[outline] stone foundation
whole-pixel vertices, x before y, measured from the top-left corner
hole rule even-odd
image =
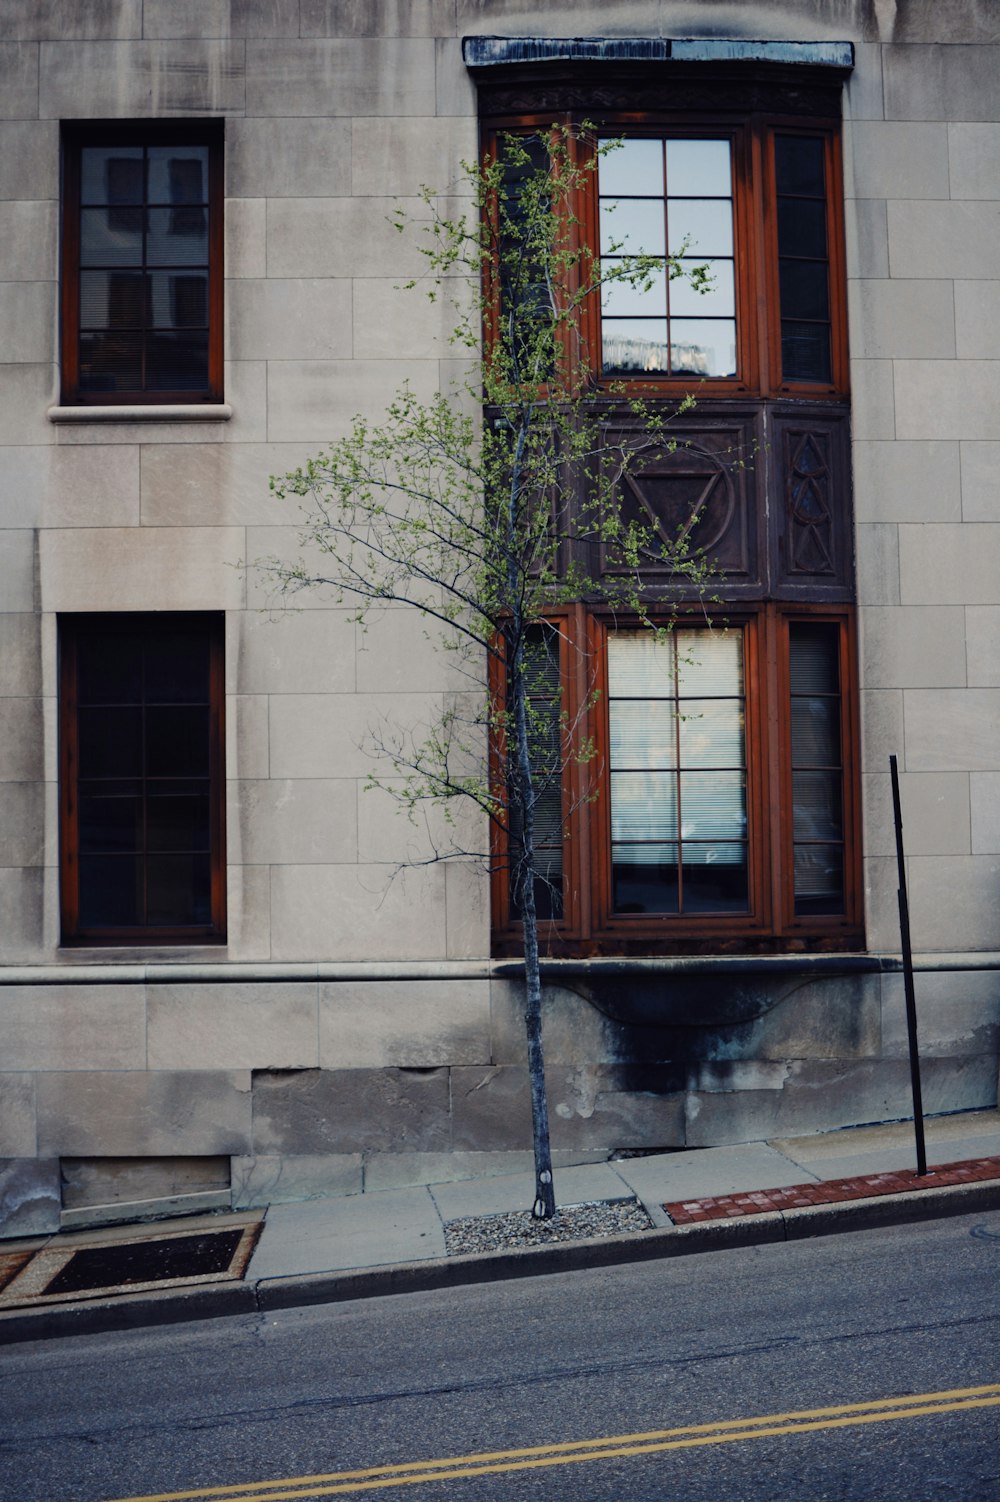
[[[519,983],[506,963],[440,978],[300,979],[223,979],[130,979],[115,985],[49,981],[0,987],[0,1055],[18,1067],[0,1076],[0,1234],[14,1236],[55,1230],[66,1216],[118,1214],[131,1202],[154,1214],[157,1201],[183,1208],[185,1196],[226,1195],[238,1207],[521,1170],[530,1164],[530,1106]],[[542,1003],[552,1141],[556,1164],[600,1160],[613,1155],[737,1143],[907,1117],[911,1109],[901,977],[872,957],[553,966]],[[996,1103],[1000,1005],[1000,968],[924,971],[917,976],[924,1104],[928,1115],[991,1107]],[[107,1028],[106,1067],[98,1067],[100,1035]]]

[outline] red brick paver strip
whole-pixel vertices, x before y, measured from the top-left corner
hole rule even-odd
[[[919,1176],[915,1170],[905,1169],[774,1189],[664,1203],[663,1207],[674,1224],[680,1225],[853,1200],[876,1197],[929,1188],[1000,1179],[1000,1155],[934,1166],[925,1176]]]

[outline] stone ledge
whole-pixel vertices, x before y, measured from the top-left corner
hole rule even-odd
[[[124,1224],[217,1210],[231,1210],[231,1191],[226,1189],[196,1192],[138,1201],[128,1201],[63,1209],[60,1213],[59,1230],[66,1231],[107,1225]]]
[[[133,951],[119,964],[103,956],[92,964],[69,961],[45,964],[0,966],[0,985],[126,984],[210,982],[227,983],[298,981],[345,981],[519,979],[523,972],[522,959],[309,962],[229,962],[222,954],[217,960],[139,961]],[[866,953],[751,955],[686,955],[651,957],[607,957],[584,959],[542,959],[542,980],[557,983],[561,977],[582,976],[774,974],[796,975],[895,974],[903,969],[901,956],[890,952]],[[915,973],[1000,971],[1000,951],[985,950],[954,953],[929,952],[913,956]]]
[[[46,417],[50,423],[183,422],[227,422],[233,417],[233,407],[227,403],[190,403],[186,404],[136,404],[73,406],[53,405],[46,410]]]

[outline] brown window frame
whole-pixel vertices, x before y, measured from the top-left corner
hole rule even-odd
[[[64,614],[59,617],[59,772],[61,943],[68,946],[133,946],[222,943],[226,936],[225,727],[224,616],[220,613],[185,613],[161,612],[147,614],[119,613]],[[112,630],[119,633],[167,634],[180,629],[203,632],[209,654],[209,755],[210,919],[207,923],[121,926],[83,924],[80,915],[80,843],[78,787],[79,743],[78,644],[85,635]],[[145,784],[147,773],[135,780]]]
[[[763,305],[767,323],[763,336],[770,366],[762,371],[763,395],[810,400],[845,397],[849,393],[843,176],[839,127],[824,122],[772,117],[761,121],[761,139],[764,213],[763,234],[765,278]],[[831,340],[831,380],[827,382],[785,379],[782,368],[782,351],[775,158],[774,143],[776,136],[822,137],[824,149]]]
[[[61,333],[61,398],[64,405],[88,406],[181,405],[222,402],[224,389],[223,304],[224,281],[223,172],[223,129],[220,121],[195,122],[180,121],[68,124],[63,126],[62,150]],[[80,389],[81,151],[87,146],[161,146],[174,144],[207,146],[209,155],[208,190],[208,346],[207,379],[203,387],[149,390],[138,387],[120,390],[85,391]]]
[[[705,621],[704,612],[678,612],[677,627],[742,628],[744,633],[749,911],[738,914],[617,914],[612,911],[609,828],[607,635],[610,628],[640,625],[603,611],[572,607],[551,617],[560,630],[565,717],[593,740],[597,754],[582,766],[568,755],[564,791],[565,827],[563,916],[538,924],[547,953],[565,956],[854,950],[863,944],[856,653],[854,615],[851,606],[749,605],[726,607],[717,624]],[[789,663],[789,625],[800,621],[833,623],[839,631],[840,733],[843,780],[844,899],[842,913],[796,916],[794,906]],[[494,840],[494,953],[501,955],[520,953],[521,926],[511,911],[502,835]]]
[[[840,743],[842,774],[842,824],[843,828],[845,917],[859,930],[863,923],[863,891],[861,873],[860,725],[858,692],[856,618],[853,610],[804,605],[773,609],[772,650],[780,728],[777,764],[777,822],[785,858],[772,869],[775,911],[780,915],[781,931],[793,941],[798,934],[834,932],[839,925],[831,917],[795,914],[794,886],[792,756],[790,725],[791,697],[789,627],[798,621],[839,627]]]
[[[598,135],[655,138],[710,137],[732,142],[737,368],[735,377],[601,374],[601,316],[598,296],[591,297],[581,312],[580,341],[590,354],[591,380],[600,389],[623,389],[630,395],[676,399],[693,393],[698,400],[781,397],[814,400],[843,399],[849,390],[842,173],[838,120],[760,111],[732,113],[647,111],[603,112],[586,116],[575,111],[487,116],[483,124],[483,149],[487,162],[496,158],[498,138],[505,133],[526,134],[556,125],[573,129],[579,161],[589,159]],[[774,146],[775,136],[789,134],[820,138],[824,144],[831,339],[831,380],[786,380],[782,372]],[[574,211],[577,246],[599,246],[597,173],[593,174]],[[485,339],[488,348],[496,326],[498,292],[488,287]]]

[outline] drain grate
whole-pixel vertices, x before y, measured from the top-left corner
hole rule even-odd
[[[153,1283],[182,1278],[198,1278],[227,1271],[243,1235],[242,1228],[220,1232],[199,1234],[133,1244],[86,1247],[75,1252],[43,1291],[49,1295],[80,1292],[141,1283]]]
[[[8,1309],[193,1286],[242,1280],[263,1225],[258,1217],[227,1215],[219,1223],[182,1227],[175,1222],[144,1234],[72,1234],[67,1243],[57,1236],[37,1251],[24,1253],[24,1265],[5,1269],[0,1258],[0,1316]]]

